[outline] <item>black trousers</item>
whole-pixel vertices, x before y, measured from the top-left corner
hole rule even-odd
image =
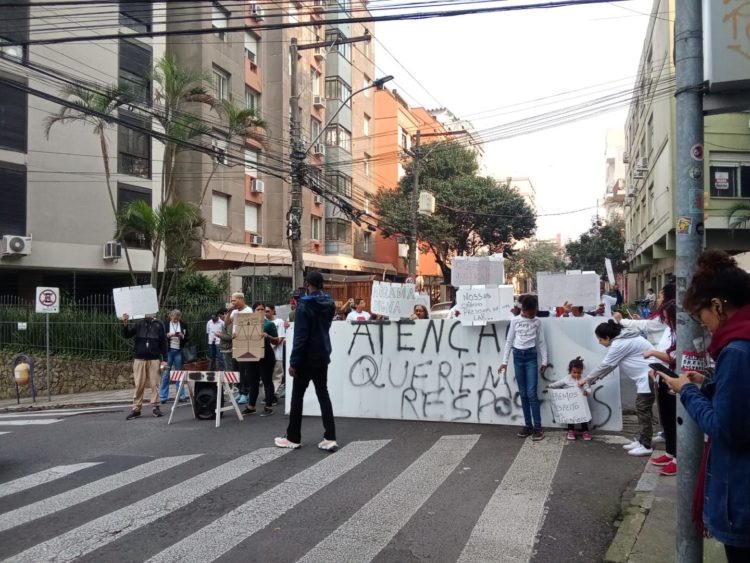
[[[251,367],[249,373],[249,384],[248,405],[252,407],[256,405],[259,394],[259,388],[261,379],[263,383],[266,407],[272,407],[274,396],[274,387],[272,379],[275,360],[274,356],[270,356],[270,361],[266,358],[258,362],[254,362],[250,363]]]
[[[310,383],[314,385],[321,412],[324,429],[324,439],[329,440],[336,440],[335,426],[332,406],[327,388],[327,376],[328,366],[307,366],[298,368],[294,377],[293,387],[290,411],[290,418],[286,436],[289,441],[296,443],[301,443],[301,429],[304,395]]]
[[[667,454],[676,457],[677,436],[676,435],[676,395],[670,393],[668,387],[660,377],[658,386],[657,399],[657,405],[661,424],[663,428],[665,441],[665,449]]]
[[[250,388],[251,372],[251,366],[258,362],[237,362],[238,370],[240,373],[238,389],[240,394],[248,396]]]
[[[584,432],[588,431],[589,430],[587,421],[583,423],[580,423],[580,430]],[[567,428],[569,431],[573,431],[577,428],[575,428],[576,424],[569,424],[568,423]]]
[[[725,544],[724,545],[728,563],[748,563],[750,560],[750,547],[742,547],[730,546]]]

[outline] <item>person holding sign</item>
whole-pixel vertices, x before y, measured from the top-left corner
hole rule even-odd
[[[348,314],[346,318],[347,321],[366,321],[370,320],[371,316],[369,312],[365,311],[366,302],[363,298],[358,298],[355,305],[355,309]]]
[[[546,386],[551,389],[570,387],[577,387],[581,379],[584,367],[583,359],[579,356],[569,362],[568,373],[569,374],[565,377]],[[590,441],[592,437],[589,431],[588,422],[579,423],[582,434],[583,441]],[[576,439],[575,428],[576,424],[568,424],[567,439],[572,441]],[[581,388],[583,396],[588,396],[591,392],[591,387],[585,382]]]
[[[513,352],[515,375],[521,401],[525,425],[517,435],[523,438],[531,436],[534,441],[542,440],[545,436],[541,426],[541,417],[539,401],[537,394],[538,374],[543,374],[547,367],[547,348],[541,321],[536,317],[538,306],[537,296],[531,295],[524,295],[520,297],[521,313],[510,321],[502,363],[498,370],[501,374],[506,371],[511,351]],[[541,354],[542,364],[538,369],[537,353]]]
[[[159,393],[160,371],[166,367],[167,349],[167,339],[164,325],[152,315],[148,315],[132,324],[129,323],[129,314],[122,314],[123,336],[127,338],[135,337],[133,374],[135,387],[132,411],[127,415],[126,420],[131,420],[141,416],[141,411],[144,393],[147,383],[151,390],[151,402],[153,409],[153,416],[161,417]]]

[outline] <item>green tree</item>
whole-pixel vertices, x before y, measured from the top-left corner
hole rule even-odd
[[[525,292],[533,291],[537,273],[542,272],[559,272],[565,270],[566,264],[561,251],[555,243],[548,241],[538,241],[513,252],[506,261],[506,273],[510,276],[515,276],[524,280],[526,285]]]
[[[605,258],[609,258],[612,263],[613,271],[617,273],[625,270],[627,265],[625,251],[624,224],[622,220],[618,220],[608,223],[595,220],[589,230],[581,235],[578,240],[569,242],[566,246],[566,253],[568,257],[570,268],[596,272],[601,276],[606,275]]]
[[[472,256],[487,249],[492,253],[507,253],[514,242],[532,236],[537,225],[534,212],[517,190],[501,185],[493,178],[478,176],[478,161],[473,151],[457,143],[442,141],[419,147],[420,186],[435,194],[436,210],[433,215],[418,215],[418,240],[435,256],[446,283],[450,283],[450,265],[452,256]],[[375,200],[384,234],[388,236],[410,236],[412,229],[410,206],[414,166],[413,162],[406,165],[406,173],[395,190],[381,189]]]
[[[750,225],[750,204],[746,203],[737,203],[728,210],[728,218],[730,230],[734,231],[738,229],[744,228]]]

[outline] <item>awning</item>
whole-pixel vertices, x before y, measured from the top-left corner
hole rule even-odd
[[[338,255],[321,255],[313,253],[304,253],[303,258],[305,266],[314,268],[334,270],[348,272],[388,273],[395,274],[396,270],[391,263],[382,263],[356,259],[348,256]]]

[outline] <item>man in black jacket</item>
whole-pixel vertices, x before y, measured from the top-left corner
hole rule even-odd
[[[320,449],[333,452],[337,449],[333,411],[327,388],[327,374],[331,351],[329,332],[332,321],[336,313],[335,304],[329,295],[322,292],[323,278],[320,272],[311,272],[306,276],[305,283],[307,294],[298,301],[294,325],[293,345],[289,365],[289,375],[294,378],[289,421],[286,437],[275,437],[275,444],[279,447],[295,449],[301,446],[301,429],[304,394],[311,380],[314,385],[320,408],[325,431],[324,438],[318,445]]]
[[[130,317],[126,313],[122,317],[123,325],[123,333],[126,338],[135,337],[134,346],[134,362],[133,371],[135,386],[132,411],[125,420],[131,420],[140,416],[144,393],[147,383],[151,389],[151,402],[153,409],[153,416],[161,418],[159,391],[161,372],[166,366],[167,351],[167,341],[166,332],[163,324],[152,315],[148,315],[132,324],[128,322]]]

